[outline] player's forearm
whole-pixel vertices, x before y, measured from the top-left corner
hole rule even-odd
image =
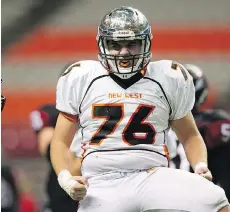
[[[77,157],[76,156],[75,152],[70,152],[69,150],[69,169],[72,175],[75,176],[81,176],[81,163],[82,159]]]
[[[192,136],[189,139],[184,142],[183,141],[183,146],[185,150],[186,155],[193,169],[195,169],[195,166],[200,162],[205,162],[203,163],[207,164],[207,150],[204,142],[203,139],[200,134]]]
[[[54,169],[57,174],[58,174],[63,170],[68,169],[68,164],[69,160],[68,158],[69,148],[70,146],[77,129],[77,123],[72,121],[67,118],[61,113],[60,113],[57,120],[55,129],[53,137],[51,143],[51,161]]]
[[[88,183],[87,184],[87,179],[82,177],[77,176],[73,177],[73,176],[68,168],[68,162],[69,162],[68,158],[69,146],[67,141],[67,139],[65,143],[64,140],[55,140],[55,138],[54,138],[51,143],[51,161],[54,169],[57,175],[57,179],[60,186],[72,199],[77,200],[82,200],[85,195],[86,195]],[[80,192],[77,196],[73,194],[76,189],[78,191],[79,188],[81,193]]]
[[[63,170],[68,169],[68,154],[69,148],[64,142],[56,140],[53,139],[51,143],[51,162],[54,169],[56,173],[57,174],[58,174]]]

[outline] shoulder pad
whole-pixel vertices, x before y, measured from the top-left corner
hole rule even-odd
[[[71,73],[71,74],[78,75],[83,75],[87,73],[91,70],[97,65],[98,65],[98,61],[89,60],[85,60],[83,61],[79,61],[72,64],[67,67],[63,73],[62,76],[65,76]]]
[[[184,82],[185,82],[191,77],[187,70],[184,67],[184,66],[179,63],[175,61],[169,60],[159,60],[161,61],[157,61],[157,63],[160,67],[161,71],[162,71],[166,74],[165,75],[171,78],[180,79]]]
[[[80,62],[75,62],[77,63],[72,64],[66,68],[64,72],[63,72],[61,76],[64,76],[70,73],[73,69],[73,68],[80,67],[81,66]]]

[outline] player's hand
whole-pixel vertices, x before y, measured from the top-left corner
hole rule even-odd
[[[70,197],[74,200],[78,200],[78,201],[82,200],[85,196],[87,192],[88,183],[86,178],[81,176],[74,176],[73,179],[78,182],[74,185],[73,186],[70,192]]]
[[[59,184],[73,200],[82,200],[85,196],[87,192],[88,184],[87,180],[85,177],[81,176],[72,176],[68,169],[64,169],[66,170],[62,170],[58,175],[58,180]]]
[[[202,162],[198,163],[195,167],[195,168],[194,172],[197,174],[198,174],[203,177],[210,181],[212,181],[212,175],[206,164]]]

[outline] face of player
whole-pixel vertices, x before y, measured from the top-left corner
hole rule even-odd
[[[133,57],[128,57],[131,55],[135,55],[140,54],[141,50],[141,41],[139,40],[133,40],[115,41],[111,40],[107,42],[109,53],[109,54],[117,56],[119,56],[117,61],[119,66],[123,68],[129,68],[136,65],[138,59],[133,60]]]

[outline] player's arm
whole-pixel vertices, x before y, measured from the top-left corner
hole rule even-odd
[[[69,151],[69,169],[72,175],[75,176],[81,176],[81,165],[82,159],[78,157],[77,158],[75,152],[73,152]]]
[[[210,180],[213,178],[210,172],[207,167],[207,150],[203,140],[197,128],[191,111],[194,105],[195,99],[195,90],[192,77],[184,67],[180,64],[173,62],[171,67],[173,72],[172,75],[175,79],[174,84],[175,93],[172,101],[173,103],[173,108],[171,118],[171,126],[175,132],[179,140],[182,144],[184,148],[187,157],[195,173],[199,174]]]
[[[80,99],[79,99],[81,88],[81,71],[77,65],[77,71],[72,67],[64,72],[63,76],[59,78],[56,91],[56,107],[60,112],[56,124],[53,137],[51,143],[51,162],[55,171],[58,176],[58,181],[60,186],[69,194],[72,199],[77,200],[81,200],[86,194],[87,181],[84,177],[78,176],[72,176],[69,166],[70,157],[68,155],[71,143],[77,130],[78,124],[77,125],[79,110],[79,105]]]
[[[179,140],[182,144],[184,148],[187,157],[191,165],[194,170],[196,169],[197,164],[201,163],[205,163],[207,166],[207,150],[203,139],[198,130],[192,114],[189,112],[186,116],[180,119],[174,120],[171,121],[171,125],[177,136]]]
[[[51,140],[53,136],[56,123],[59,113],[59,111],[54,107],[56,106],[52,104],[48,104],[43,106],[37,110],[32,111],[30,114],[30,120],[31,126],[36,136],[38,147],[40,154],[46,156],[49,162],[50,160],[50,146]],[[76,158],[75,154],[69,151],[67,155],[69,159],[68,163],[70,171],[73,175],[77,176],[81,175],[80,167],[81,165],[81,160],[80,158]]]
[[[70,172],[73,176],[81,176],[81,158],[76,157],[75,153],[70,151],[69,147],[66,152],[67,152],[67,156],[66,157],[68,158],[67,163],[67,167]],[[54,133],[54,128],[50,127],[45,127],[38,135],[39,146],[40,148],[40,152],[44,152],[44,155],[47,151],[47,148],[49,145],[53,137]],[[58,134],[57,136],[59,137]],[[76,125],[75,123],[74,125]],[[75,126],[74,127],[75,129]]]
[[[67,157],[70,146],[77,129],[77,122],[71,120],[67,118],[66,117],[63,113],[60,113],[57,120],[55,129],[51,144],[51,160],[54,170],[58,175],[61,171],[69,168],[68,161],[69,161],[68,157]]]
[[[72,176],[71,171],[69,164],[70,159],[68,156],[70,145],[73,139],[77,129],[77,122],[70,119],[62,113],[60,113],[57,120],[56,126],[54,131],[54,135],[51,142],[51,149],[50,151],[51,155],[51,159],[52,165],[55,171],[58,176],[58,181],[60,186],[69,194],[72,199],[77,200],[82,200],[86,193],[86,189],[87,181],[85,178],[78,176]],[[79,171],[79,166],[78,169]]]

